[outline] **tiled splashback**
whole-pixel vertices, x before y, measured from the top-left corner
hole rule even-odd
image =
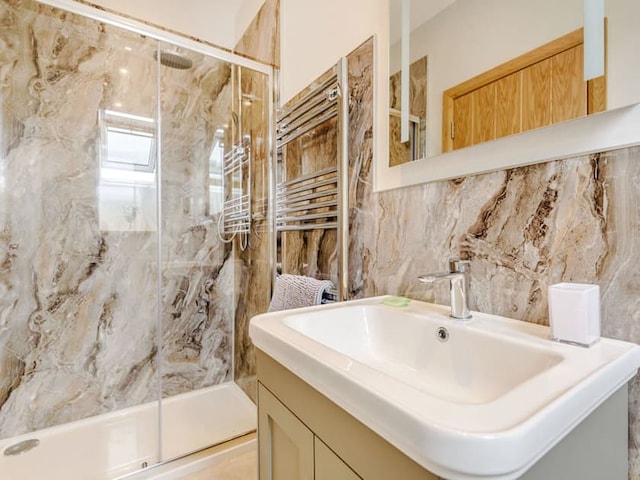
[[[446,270],[448,257],[458,255],[471,260],[471,299],[472,309],[548,325],[547,286],[562,281],[600,284],[602,299],[602,332],[604,336],[640,343],[640,146],[444,182],[433,183],[375,194],[371,192],[371,170],[363,168],[353,173],[358,202],[350,235],[356,247],[350,258],[352,289],[359,296],[394,294],[445,304],[449,303],[448,285],[429,286],[418,283],[416,277],[425,272]],[[640,379],[636,375],[630,390],[630,478],[640,479]]]
[[[600,284],[602,300],[602,335],[640,344],[640,147],[625,149],[449,181],[428,184],[376,194],[370,192],[371,172],[360,171],[358,183],[364,201],[357,208],[361,228],[351,229],[362,251],[351,258],[355,283],[352,287],[362,296],[396,294],[443,304],[449,304],[448,285],[430,286],[417,283],[418,274],[446,269],[448,256],[459,255],[471,259],[471,299],[472,309],[548,325],[547,286],[562,281]],[[630,386],[630,478],[640,478],[640,380],[637,376]]]

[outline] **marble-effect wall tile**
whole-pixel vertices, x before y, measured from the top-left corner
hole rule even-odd
[[[268,111],[268,84],[266,75],[243,68],[241,74],[241,91],[252,101],[243,103],[241,114],[241,133],[244,138],[251,138],[251,163],[252,221],[251,232],[248,238],[240,238],[234,243],[237,277],[237,309],[235,313],[235,360],[234,379],[252,399],[256,399],[255,366],[255,354],[248,332],[249,322],[252,317],[267,310],[270,298],[272,276],[271,249],[272,244],[270,218],[268,213],[270,184],[270,169],[269,134],[268,125],[264,120]]]
[[[165,397],[221,383],[232,379],[233,325],[235,299],[233,292],[235,272],[231,246],[221,241],[218,235],[218,214],[209,203],[210,156],[215,142],[216,133],[232,122],[232,66],[228,63],[183,49],[162,45],[161,47],[189,58],[193,63],[192,69],[182,70],[161,66],[162,160],[162,327],[162,347],[160,353],[162,361],[162,396]]]
[[[274,267],[271,260],[272,234],[269,212],[269,187],[272,164],[270,159],[268,123],[263,120],[269,116],[268,100],[270,93],[265,75],[243,68],[241,72],[241,90],[246,101],[240,106],[242,120],[241,133],[251,138],[252,160],[251,164],[252,186],[252,231],[245,246],[239,241],[234,242],[234,253],[236,260],[237,309],[235,313],[234,362],[234,380],[255,401],[257,393],[255,356],[254,347],[248,335],[249,321],[254,316],[267,311],[270,300]],[[234,51],[238,53],[276,67],[279,65],[279,0],[266,0],[255,18],[244,33]]]
[[[279,67],[280,63],[280,24],[279,20],[280,12],[280,0],[265,0],[262,6],[256,16],[243,34],[233,52],[275,67]]]

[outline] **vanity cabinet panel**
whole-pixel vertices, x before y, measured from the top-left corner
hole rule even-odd
[[[260,432],[259,441],[259,464],[260,478],[272,480],[314,480],[314,438],[313,433],[264,387],[259,386],[258,393],[258,427]]]
[[[392,479],[413,480],[441,480],[437,476],[427,471],[396,448],[273,359],[258,349],[256,355],[259,387],[258,404],[259,423],[258,427],[260,468],[260,480],[283,480],[285,477],[269,476],[270,467],[268,449],[279,448],[272,442],[268,424],[265,420],[266,414],[272,410],[271,403],[276,402],[315,436],[316,446],[320,441],[330,452],[321,451],[323,461],[331,454],[336,457],[321,465],[318,462],[317,449],[315,462],[316,474],[315,480],[388,480]],[[271,402],[265,410],[262,403],[266,397]],[[315,447],[311,446],[309,451],[313,454]],[[346,476],[326,476],[330,474],[338,474]],[[279,413],[278,418],[285,415]]]

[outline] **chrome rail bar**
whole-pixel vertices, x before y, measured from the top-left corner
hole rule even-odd
[[[310,193],[305,195],[301,195],[293,198],[281,198],[276,201],[277,207],[282,207],[299,203],[305,201],[320,198],[334,196],[337,194],[337,190],[335,189],[323,191]]]
[[[250,218],[249,214],[246,212],[237,212],[239,213],[235,213],[228,215],[230,216],[225,217],[224,224],[230,223],[234,223],[236,222],[249,220]]]
[[[300,116],[292,123],[283,124],[280,128],[277,135],[277,140],[282,140],[287,135],[302,127],[328,110],[334,111],[337,115],[337,100],[335,99],[319,105],[310,110],[305,114]]]
[[[337,86],[332,85],[331,88],[319,93],[317,97],[307,103],[306,105],[299,107],[288,116],[280,118],[279,121],[285,126],[289,125],[312,110],[317,110],[317,107],[327,102],[331,102],[335,103],[335,94]]]
[[[278,196],[290,196],[299,193],[330,185],[336,184],[338,179],[334,176],[331,177],[323,180],[317,181],[313,183],[307,184],[297,187],[290,189],[282,189],[278,192]]]
[[[332,110],[327,113],[323,116],[319,118],[315,121],[297,130],[288,137],[289,133],[283,136],[278,144],[279,149],[284,146],[303,135],[307,133],[326,121],[338,115],[336,111]]]
[[[223,172],[225,175],[229,175],[241,170],[242,170],[243,167],[249,163],[248,157],[244,157],[246,158],[243,161],[239,162],[235,162],[225,167]]]
[[[277,228],[278,231],[305,231],[319,229],[333,229],[337,228],[337,222],[328,222],[326,223],[321,223],[301,225],[278,225]]]
[[[328,88],[332,84],[336,83],[337,79],[337,75],[332,75],[319,85],[312,90],[307,94],[297,101],[295,104],[288,108],[279,112],[278,118],[278,122],[282,121],[306,103]]]
[[[224,213],[229,212],[240,209],[249,205],[249,199],[245,197],[246,198],[236,198],[226,201],[223,210]]]
[[[339,212],[334,210],[326,212],[314,214],[297,215],[286,217],[277,217],[280,223],[301,222],[312,220],[324,219],[333,218],[337,217]]]
[[[321,176],[326,175],[337,172],[337,167],[333,166],[319,171],[306,174],[284,182],[278,184],[278,188],[284,187],[292,185],[316,178]]]
[[[314,203],[310,203],[303,205],[295,207],[285,208],[278,211],[281,213],[290,213],[298,211],[313,210],[320,208],[333,207],[337,207],[337,199],[329,201]]]

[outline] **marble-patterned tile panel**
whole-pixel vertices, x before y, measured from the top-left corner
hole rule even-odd
[[[269,212],[269,198],[272,164],[270,158],[268,124],[265,120],[270,114],[267,100],[271,94],[264,75],[242,68],[240,89],[244,100],[240,109],[242,121],[241,134],[250,136],[252,157],[251,169],[252,183],[252,230],[244,249],[242,242],[234,241],[234,253],[236,260],[237,309],[235,314],[234,359],[234,379],[247,395],[255,401],[257,392],[255,375],[256,371],[254,348],[248,334],[249,321],[254,316],[267,310],[270,299],[274,267],[271,260],[272,234]],[[278,67],[280,58],[279,49],[279,0],[266,0],[236,46],[234,52],[263,62]]]
[[[235,380],[253,400],[256,395],[255,370],[255,356],[253,346],[248,335],[249,322],[252,317],[267,310],[269,304],[273,271],[271,259],[271,250],[273,242],[269,211],[269,199],[271,172],[268,123],[264,121],[268,113],[268,105],[269,91],[267,77],[263,74],[243,68],[241,72],[241,91],[244,99],[239,116],[242,120],[240,127],[242,137],[250,137],[251,159],[252,226],[250,234],[244,243],[240,239],[234,242],[234,253],[236,258],[238,299],[235,321]]]
[[[217,220],[219,215],[210,204],[210,157],[215,146],[217,130],[226,129],[232,120],[232,65],[194,52],[161,44],[161,49],[186,57],[194,64],[191,68],[182,70],[162,65],[160,79],[161,88],[162,148],[162,342],[160,354],[162,361],[162,393],[165,397],[217,384],[230,379],[232,375],[233,325],[234,299],[233,294],[234,272],[231,246],[219,240]]]
[[[373,124],[374,66],[373,41],[369,40],[355,50],[348,56],[350,93],[349,106],[349,170],[348,187],[349,221],[348,272],[348,298],[359,298],[363,295],[364,271],[362,265],[368,261],[368,249],[364,240],[368,237],[363,233],[375,225],[371,204],[372,200],[371,175],[373,152]]]
[[[251,23],[243,34],[233,52],[275,67],[279,67],[280,59],[280,0],[266,0]]]

